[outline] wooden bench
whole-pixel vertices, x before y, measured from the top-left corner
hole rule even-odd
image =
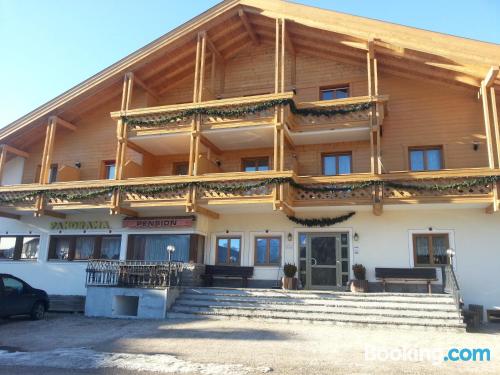
[[[487,309],[487,318],[488,322],[499,322],[500,320],[500,309]]]
[[[431,281],[437,281],[436,268],[375,268],[375,274],[376,278],[382,280],[383,287],[384,293],[386,290],[386,281],[409,281],[426,282],[428,289],[428,293],[431,294]]]
[[[200,277],[204,280],[205,286],[213,286],[214,277],[237,278],[242,278],[242,287],[247,287],[249,277],[250,279],[253,275],[253,267],[231,266],[209,265],[205,265],[205,273]]]

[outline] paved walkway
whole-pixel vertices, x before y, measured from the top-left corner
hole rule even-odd
[[[479,333],[442,333],[434,332],[353,328],[317,325],[304,325],[259,323],[234,320],[217,321],[209,320],[185,321],[153,321],[92,319],[77,315],[52,314],[46,321],[34,322],[22,319],[0,322],[0,373],[11,374],[41,373],[46,374],[143,374],[173,373],[215,375],[222,374],[238,375],[270,373],[275,374],[494,374],[500,373],[500,325],[491,325]],[[451,347],[462,348],[490,348],[490,361],[451,362],[442,360]]]

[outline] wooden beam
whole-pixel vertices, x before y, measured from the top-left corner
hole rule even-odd
[[[7,155],[7,151],[4,145],[1,147],[0,158],[0,185],[3,176],[4,168],[6,163]]]
[[[140,79],[136,76],[135,77],[133,82],[143,89],[145,91],[148,93],[157,101],[159,100],[158,94],[148,86]]]
[[[38,212],[38,216],[40,216],[44,215],[60,219],[65,219],[66,217],[66,215],[65,214],[56,212],[52,210],[46,209],[42,209],[42,210]]]
[[[199,78],[198,95],[197,102],[202,102],[203,98],[204,83],[205,73],[205,65],[207,37],[207,33],[203,32],[201,36],[201,54],[199,63],[200,65]]]
[[[126,90],[125,101],[125,106],[124,110],[129,110],[132,102],[132,97],[134,82],[135,78],[133,73],[131,72],[130,72],[125,75],[127,81],[128,81]]]
[[[496,79],[500,70],[500,67],[498,66],[492,66],[488,71],[483,82],[486,87],[489,88],[494,84],[494,82]]]
[[[205,136],[201,135],[199,135],[201,143],[208,148],[214,153],[218,155],[222,154],[224,152],[220,149],[207,138]]]
[[[372,210],[374,215],[377,216],[381,216],[383,212],[383,204],[380,202],[376,202],[378,203],[374,203],[373,206]]]
[[[224,61],[224,59],[220,52],[217,49],[214,44],[212,40],[207,36],[206,38],[206,42],[208,47],[214,55],[219,61]]]
[[[126,146],[131,149],[141,154],[149,156],[154,157],[154,155],[148,151],[144,149],[140,146],[128,140]]]
[[[281,201],[278,205],[280,211],[284,212],[286,216],[293,217],[295,216],[295,213],[293,209],[289,207],[289,205],[285,202]]]
[[[220,217],[221,216],[217,213],[201,206],[195,204],[192,208],[192,212],[198,213],[213,219],[219,219]]]
[[[139,217],[139,215],[136,211],[126,208],[120,206],[116,206],[118,207],[112,208],[110,213],[113,215],[122,215],[132,217]]]
[[[21,218],[21,216],[19,215],[3,212],[0,211],[0,217],[16,220],[20,220]]]
[[[496,101],[496,94],[495,89],[494,87],[490,87],[490,91],[491,103],[493,119],[493,125],[495,134],[496,144],[497,160],[498,166],[500,169],[500,135],[498,113],[498,109]]]
[[[68,130],[75,131],[77,130],[77,127],[71,123],[57,116],[51,116],[51,117],[55,122],[55,123],[64,127],[68,129]]]
[[[495,168],[493,152],[493,148],[491,132],[491,127],[489,110],[488,95],[488,91],[486,85],[486,81],[483,81],[481,85],[481,91],[480,89],[482,100],[483,108],[483,112],[485,131],[487,145],[489,168],[494,169]]]
[[[254,29],[251,24],[251,23],[243,9],[240,9],[238,13],[239,16],[242,22],[245,29],[250,37],[252,41],[256,46],[259,45],[260,40]]]
[[[6,152],[14,154],[23,158],[27,158],[29,157],[29,153],[26,152],[13,147],[8,145],[1,145],[2,149],[5,149],[6,151]]]
[[[47,128],[44,149],[42,157],[41,167],[40,174],[40,181],[39,179],[40,184],[47,184],[49,179],[50,169],[51,164],[57,124],[54,118],[49,120]]]

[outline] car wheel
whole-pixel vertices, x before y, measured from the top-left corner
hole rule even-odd
[[[45,314],[45,307],[43,303],[41,302],[36,302],[33,306],[33,307],[30,314],[32,320],[40,320],[44,318]]]

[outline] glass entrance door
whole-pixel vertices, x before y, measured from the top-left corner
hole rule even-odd
[[[301,279],[302,285],[305,289],[336,289],[341,287],[347,283],[349,266],[348,251],[348,233],[310,233],[310,234],[300,234],[300,265],[299,274]]]

